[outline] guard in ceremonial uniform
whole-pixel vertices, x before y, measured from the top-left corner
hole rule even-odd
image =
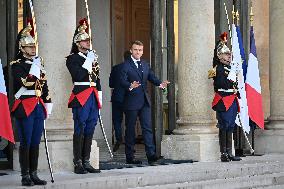
[[[87,32],[88,27],[85,19],[80,21],[79,25],[76,29],[73,39],[71,54],[67,58],[66,65],[71,75],[74,86],[67,106],[72,109],[74,124],[73,146],[74,164],[74,172],[77,174],[94,173],[98,173],[101,171],[92,167],[90,163],[90,155],[93,135],[99,114],[99,110],[102,105],[102,95],[99,74],[99,66],[97,60],[98,57],[95,51],[90,49],[90,37]]]
[[[219,128],[219,140],[221,156],[221,162],[240,161],[240,158],[232,155],[232,133],[236,126],[235,122],[238,111],[238,96],[237,87],[236,76],[236,72],[233,66],[231,66],[231,53],[230,49],[226,46],[227,38],[227,34],[224,32],[220,37],[220,42],[219,40],[214,51],[213,65],[213,69],[209,70],[208,77],[213,78],[214,82],[214,86],[215,96],[212,103],[212,108],[216,113],[216,117],[218,121],[217,127]]]
[[[12,110],[12,114],[16,119],[16,126],[20,140],[19,155],[19,159],[21,170],[22,179],[21,181],[23,186],[46,185],[47,182],[38,178],[37,173],[39,150],[39,146],[44,127],[44,121],[51,112],[52,105],[47,83],[43,60],[41,57],[36,56],[36,43],[33,37],[32,27],[30,24],[18,34],[16,46],[19,50],[16,56],[16,61],[11,62],[14,88],[15,94],[15,101]]]

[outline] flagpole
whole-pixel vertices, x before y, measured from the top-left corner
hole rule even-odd
[[[231,41],[231,45],[232,47],[232,34],[230,26],[230,22],[227,9],[225,1],[224,3],[225,13],[226,15],[228,27],[230,40],[231,40],[230,43]],[[233,16],[233,23],[234,21],[234,14]]]
[[[252,6],[251,4],[250,15],[249,14],[250,18],[250,26],[253,26],[253,19],[254,21],[253,17],[254,17]]]
[[[34,8],[32,0],[29,0],[29,2],[32,18],[34,31],[34,35],[36,46],[36,56],[38,56],[38,48],[39,50],[38,46],[39,48],[38,41],[37,28],[36,24],[36,20],[35,15]]]
[[[91,35],[92,37],[91,27],[90,14],[89,9],[88,0],[85,0],[85,4],[87,17],[88,26],[88,30],[90,38],[90,49],[93,50],[92,47],[92,40]]]

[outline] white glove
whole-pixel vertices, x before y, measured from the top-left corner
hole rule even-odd
[[[94,52],[95,51],[88,51],[86,59],[83,65],[81,66],[84,68],[90,73],[92,72],[92,65],[95,60],[96,60],[97,56]]]
[[[227,79],[232,81],[235,82],[236,82],[236,76],[237,78],[236,71],[232,69],[231,70],[229,74],[228,73]]]
[[[40,57],[37,57],[33,59],[33,62],[29,72],[29,74],[34,76],[38,78],[39,80],[40,78],[41,65],[41,61]]]
[[[102,107],[102,91],[98,91],[99,102],[101,105]]]
[[[40,68],[41,66],[41,58],[37,56],[38,57],[34,57],[33,60],[33,64],[35,64],[39,66]]]
[[[53,103],[44,103],[44,105],[46,109],[47,115],[50,115],[52,111],[53,107]]]
[[[87,55],[87,59],[90,59],[92,62],[95,61],[96,56],[95,52],[91,50],[92,51],[88,51]]]

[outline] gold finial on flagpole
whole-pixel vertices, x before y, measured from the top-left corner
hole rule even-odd
[[[252,6],[251,4],[250,15],[249,13],[251,26],[253,26],[253,19],[254,21],[253,17],[254,17]]]
[[[236,12],[237,23],[237,27],[239,24],[239,18],[240,16],[238,10]]]
[[[232,23],[234,24],[236,13],[234,10],[234,6],[233,4],[232,15]]]

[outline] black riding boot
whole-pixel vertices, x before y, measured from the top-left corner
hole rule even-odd
[[[33,181],[35,185],[45,185],[48,183],[44,180],[39,179],[38,175],[37,174],[38,163],[39,151],[39,146],[37,146],[30,149],[30,177],[32,181]]]
[[[240,161],[241,159],[241,158],[237,156],[233,156],[232,151],[232,132],[227,132],[226,135],[226,139],[227,137],[226,142],[228,156],[231,161]]]
[[[90,156],[92,141],[92,136],[86,136],[84,137],[83,152],[83,166],[85,169],[86,170],[90,173],[99,173],[102,172],[98,169],[95,169],[90,163]]]
[[[226,131],[221,131],[223,130],[219,129],[219,141],[221,156],[220,158],[222,162],[229,162],[230,160],[226,150]]]
[[[19,151],[19,160],[21,171],[22,181],[21,179],[22,186],[34,186],[34,182],[31,179],[29,173],[29,148],[20,146]]]
[[[73,155],[74,157],[73,161],[74,165],[74,172],[77,174],[84,174],[88,173],[85,169],[82,164],[82,149],[83,139],[83,135],[73,135]]]

